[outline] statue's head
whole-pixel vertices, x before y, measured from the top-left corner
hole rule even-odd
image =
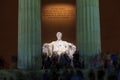
[[[61,32],[57,32],[57,34],[56,35],[58,40],[61,40],[62,36],[62,33]]]

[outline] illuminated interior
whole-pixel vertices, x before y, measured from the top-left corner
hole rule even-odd
[[[73,22],[75,19],[76,14],[75,7],[73,5],[63,4],[50,4],[52,5],[48,5],[44,7],[43,6],[42,14],[42,18],[43,22],[45,22],[47,24],[52,25],[53,24],[57,26],[55,27],[60,27],[58,26],[63,24],[66,25],[67,25],[71,23],[73,23]]]
[[[58,0],[51,0],[51,3],[50,0],[42,0],[42,10],[41,8],[42,12],[41,16],[42,20],[42,42],[43,44],[47,42],[50,42],[56,40],[56,36],[55,38],[56,32],[62,32],[63,34],[63,40],[65,40],[73,43],[76,44],[76,1],[74,0],[60,0],[62,1]]]

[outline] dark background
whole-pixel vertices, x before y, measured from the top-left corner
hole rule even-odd
[[[18,0],[1,0],[0,5],[0,57],[3,57],[5,61],[5,68],[12,68],[9,66],[13,65],[11,63],[11,56],[17,56],[17,49],[18,27]],[[107,52],[120,52],[120,36],[119,38],[120,32],[120,4],[120,0],[100,0],[100,14],[101,36],[101,42],[102,52],[106,53]]]

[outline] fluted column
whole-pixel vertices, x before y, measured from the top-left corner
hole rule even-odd
[[[40,12],[41,14],[40,9],[40,0],[19,0],[18,19],[18,68],[21,69],[40,69],[41,63],[41,27]]]
[[[80,53],[81,56],[83,56],[85,60],[89,58],[93,57],[99,54],[101,50],[101,46],[100,33],[100,25],[99,10],[99,0],[77,0],[77,43],[78,49]]]

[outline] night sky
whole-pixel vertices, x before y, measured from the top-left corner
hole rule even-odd
[[[0,5],[0,57],[1,57],[5,58],[6,66],[4,67],[9,68],[8,64],[9,65],[11,65],[10,63],[11,59],[11,56],[17,56],[17,41],[18,35],[17,37],[18,33],[18,1],[16,0],[1,0]],[[105,52],[120,52],[120,30],[119,32],[120,28],[120,0],[100,0],[100,21],[101,25],[100,23],[101,29],[101,39],[102,51]]]

